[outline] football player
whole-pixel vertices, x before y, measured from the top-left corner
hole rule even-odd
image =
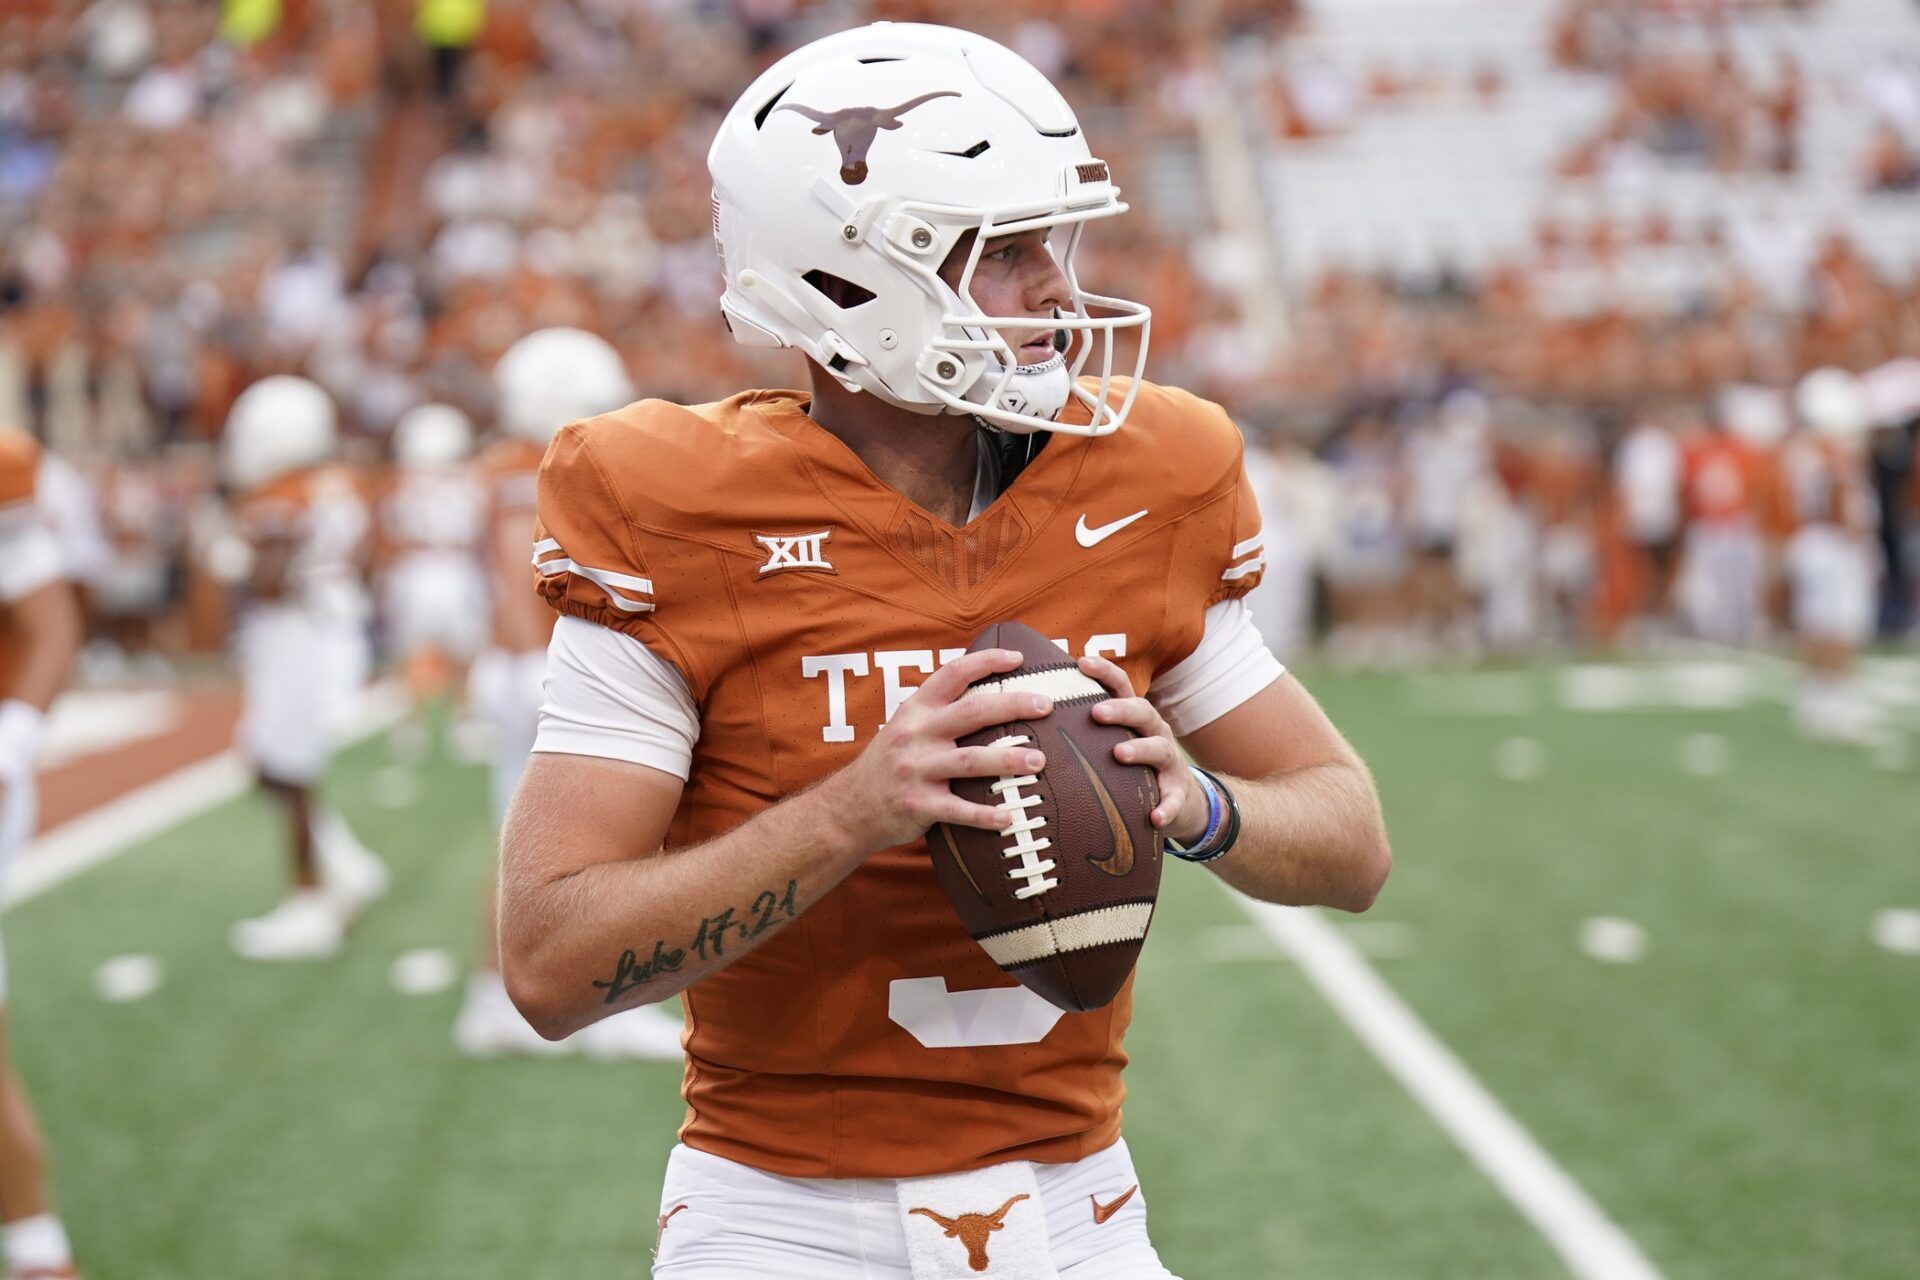
[[[416,755],[426,747],[426,711],[451,688],[460,689],[484,632],[475,619],[475,604],[485,598],[486,588],[477,563],[483,496],[469,466],[473,449],[473,426],[465,414],[451,405],[431,403],[416,406],[400,417],[393,432],[394,477],[380,505],[380,540],[386,562],[383,584],[383,612],[392,649],[400,660],[413,712],[393,733],[399,755]]]
[[[1783,559],[1791,597],[1791,617],[1804,667],[1794,709],[1795,726],[1810,739],[1871,744],[1878,734],[1874,709],[1855,686],[1853,674],[1857,651],[1873,634],[1881,564],[1873,536],[1877,523],[1865,452],[1872,421],[1860,381],[1842,369],[1824,368],[1808,373],[1795,388],[1795,405],[1803,430],[1790,437],[1781,450],[1781,469],[1789,535]]]
[[[561,425],[625,405],[635,396],[619,354],[600,337],[576,328],[549,328],[524,336],[503,354],[493,374],[503,436],[479,457],[477,468],[485,502],[481,554],[490,613],[489,642],[472,667],[468,704],[492,731],[490,790],[496,831],[500,827],[534,741],[549,642],[556,616],[532,590],[528,551],[534,539],[536,473],[549,441]],[[513,1005],[500,976],[493,877],[489,877],[478,933],[474,970],[453,1032],[457,1048],[472,1058],[578,1051],[600,1058],[677,1061],[681,1058],[679,1021],[647,1005],[601,1021],[558,1043],[540,1036]]]
[[[34,762],[46,709],[64,680],[79,643],[81,630],[78,609],[53,530],[35,501],[39,448],[29,436],[12,429],[0,429],[0,884],[10,854],[32,834],[35,820]],[[0,1227],[9,1280],[60,1280],[77,1276],[67,1237],[51,1206],[43,1146],[22,1083],[11,1064],[7,1044],[5,956],[0,947]]]
[[[335,465],[335,407],[325,390],[304,378],[276,374],[252,385],[235,401],[222,440],[226,480],[240,495],[235,516],[245,551],[237,558],[246,597],[236,636],[244,686],[239,745],[255,766],[262,788],[284,808],[292,863],[292,889],[271,913],[235,924],[231,944],[245,958],[263,960],[317,959],[336,954],[353,919],[388,888],[388,869],[314,793],[330,759],[333,730],[365,676],[367,600],[362,578],[371,518],[361,487],[350,473]]]
[[[687,1025],[686,1122],[667,1166],[655,1276],[730,1280],[975,1275],[1114,1280],[1170,1276],[1147,1239],[1146,1201],[1119,1129],[1129,990],[1098,1011],[1066,1015],[1005,975],[960,926],[931,869],[922,833],[938,821],[1003,831],[1007,814],[956,797],[949,779],[1032,773],[1044,766],[1027,747],[957,747],[965,734],[1049,709],[1039,694],[959,695],[1018,657],[965,647],[987,623],[1015,618],[1068,641],[1112,695],[1093,714],[1138,731],[1115,755],[1158,770],[1157,827],[1229,883],[1264,900],[1366,909],[1391,862],[1376,795],[1362,762],[1250,626],[1243,597],[1262,572],[1262,539],[1240,463],[1241,435],[1219,407],[1141,379],[1148,315],[1138,304],[1089,294],[1074,274],[1081,231],[1127,208],[1067,103],[1038,71],[1001,45],[950,27],[879,24],[808,44],[767,70],[725,116],[709,156],[727,324],[743,344],[794,347],[808,355],[809,391],[752,391],[699,407],[646,401],[562,429],[539,473],[539,588],[557,611],[538,737],[503,840],[501,939],[507,988],[536,1027],[556,1038],[630,1005],[681,995]]]

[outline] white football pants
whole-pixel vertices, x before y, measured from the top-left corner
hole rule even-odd
[[[1076,1163],[1029,1165],[1039,1188],[1050,1261],[1012,1254],[1002,1233],[985,1236],[989,1269],[976,1272],[969,1265],[962,1239],[946,1240],[937,1226],[927,1225],[934,1261],[911,1264],[905,1224],[923,1219],[903,1216],[900,1183],[881,1179],[803,1179],[780,1177],[679,1144],[670,1155],[663,1188],[653,1280],[933,1280],[947,1276],[946,1254],[952,1253],[952,1274],[1056,1278],[1060,1280],[1179,1280],[1160,1261],[1147,1235],[1147,1205],[1125,1142],[1121,1141]]]

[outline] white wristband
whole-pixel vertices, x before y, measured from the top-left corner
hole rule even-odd
[[[41,742],[45,713],[23,700],[7,699],[0,702],[0,776],[15,776],[30,771]]]

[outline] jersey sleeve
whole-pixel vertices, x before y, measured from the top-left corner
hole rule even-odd
[[[572,424],[557,434],[538,473],[535,538],[532,550],[537,590],[554,611],[630,636],[679,669],[689,686],[697,688],[697,668],[661,622],[654,575],[621,490],[597,452],[584,424]]]
[[[555,628],[548,652],[544,693],[533,751],[617,759],[650,767],[687,779],[691,771],[692,749],[699,736],[699,716],[691,694],[679,672],[631,636],[572,617],[562,617]]]
[[[1229,536],[1221,538],[1219,582],[1212,590],[1208,600],[1209,605],[1243,598],[1258,585],[1265,567],[1263,520],[1256,496],[1243,461],[1236,463],[1233,495],[1230,503]]]

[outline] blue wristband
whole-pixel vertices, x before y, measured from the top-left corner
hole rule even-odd
[[[1212,856],[1209,851],[1225,822],[1227,811],[1225,801],[1209,775],[1195,766],[1189,765],[1190,774],[1203,790],[1208,802],[1208,823],[1201,837],[1191,846],[1183,845],[1169,836],[1164,841],[1166,849],[1175,856],[1191,861],[1203,861]]]

